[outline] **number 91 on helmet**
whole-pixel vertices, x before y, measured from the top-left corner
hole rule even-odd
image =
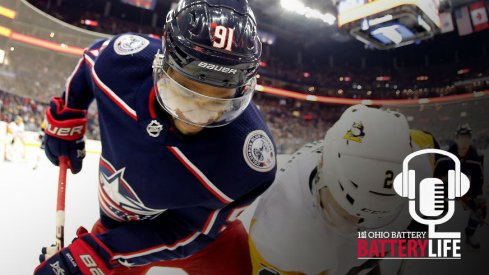
[[[261,43],[257,34],[255,17],[246,0],[229,1],[211,0],[181,0],[175,9],[168,13],[163,36],[163,52],[156,55],[153,64],[153,75],[157,100],[164,109],[175,118],[189,124],[201,127],[218,127],[228,124],[238,117],[246,108],[250,102],[256,85],[256,76],[259,65],[259,59],[261,55]]]

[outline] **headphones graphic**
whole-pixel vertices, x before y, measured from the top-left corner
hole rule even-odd
[[[413,219],[420,223],[425,224],[429,226],[429,235],[433,238],[459,238],[460,233],[450,232],[435,232],[435,225],[444,223],[450,219],[453,215],[455,210],[455,198],[460,197],[466,194],[470,187],[470,183],[469,179],[465,174],[461,172],[461,164],[458,158],[453,154],[444,150],[434,149],[424,149],[410,154],[403,160],[403,169],[401,173],[395,177],[393,185],[395,192],[401,196],[409,198],[409,211]],[[408,165],[411,160],[416,157],[425,154],[438,154],[443,155],[451,159],[455,164],[455,170],[448,170],[448,211],[443,217],[435,219],[427,219],[419,216],[416,210],[416,189],[415,170],[408,169]],[[444,201],[442,194],[445,187],[444,182],[437,178],[424,178],[419,185],[419,200],[422,213],[442,213],[440,206]],[[432,215],[427,214],[427,216],[438,216],[434,214]]]

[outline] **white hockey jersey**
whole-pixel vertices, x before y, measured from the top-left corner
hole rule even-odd
[[[320,207],[316,205],[310,187],[317,170],[317,166],[322,153],[322,142],[318,141],[306,145],[294,154],[285,166],[277,173],[276,180],[270,189],[263,195],[255,212],[250,233],[251,256],[254,261],[254,274],[361,274],[367,274],[372,268],[371,262],[357,259],[357,234],[342,236],[329,227],[325,220]],[[404,230],[411,219],[406,205],[402,209],[397,219],[387,227],[375,229],[381,231]],[[257,253],[262,260],[260,264],[256,264]],[[260,273],[260,269],[268,269],[269,273]],[[268,265],[276,268],[269,268]]]
[[[22,123],[18,125],[15,121],[13,121],[8,124],[7,133],[11,135],[12,135],[13,138],[20,138],[24,131],[24,124]]]

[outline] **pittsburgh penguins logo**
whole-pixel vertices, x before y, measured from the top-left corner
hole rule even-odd
[[[354,122],[352,126],[343,137],[344,139],[353,141],[358,143],[362,143],[362,141],[365,135],[364,131],[364,127],[362,122]]]

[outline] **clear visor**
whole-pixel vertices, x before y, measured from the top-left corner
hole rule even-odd
[[[157,99],[164,109],[174,117],[186,123],[196,126],[209,128],[223,126],[228,124],[235,119],[246,109],[252,98],[256,83],[256,78],[250,79],[244,86],[240,88],[232,95],[239,94],[239,97],[229,98],[219,98],[204,95],[202,91],[193,91],[183,86],[169,76],[165,70],[154,70],[154,78]]]

